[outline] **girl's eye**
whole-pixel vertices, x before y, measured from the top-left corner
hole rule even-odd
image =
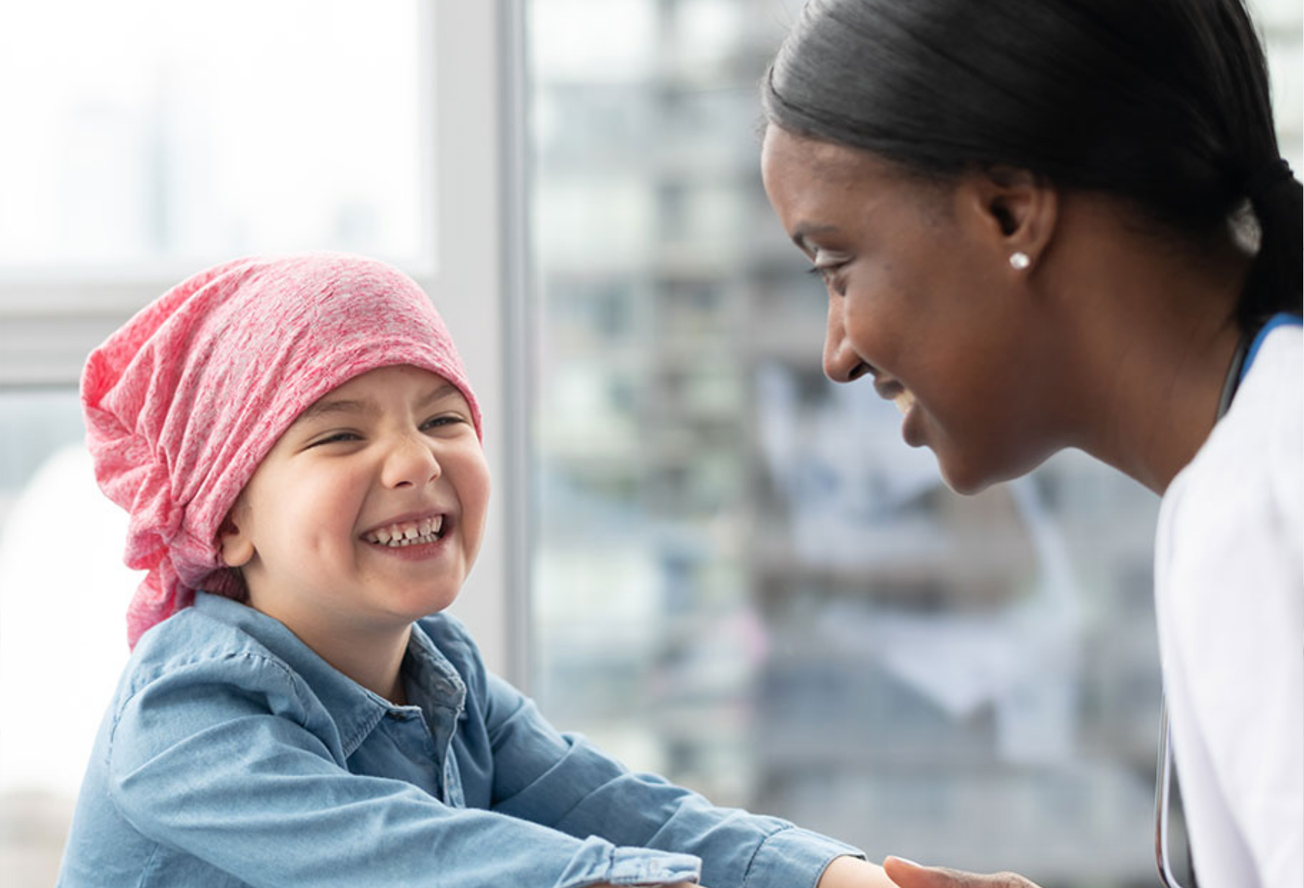
[[[310,448],[334,443],[350,442],[360,440],[360,436],[352,432],[338,432],[314,441],[309,446]]]
[[[446,414],[432,417],[421,424],[421,428],[427,430],[456,425],[465,421],[461,416],[450,414]]]

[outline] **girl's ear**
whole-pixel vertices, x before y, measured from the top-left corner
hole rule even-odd
[[[218,539],[222,560],[228,568],[241,568],[250,561],[255,553],[252,538],[241,530],[236,521],[237,512],[246,513],[238,501],[219,528]],[[246,514],[241,514],[242,520]]]

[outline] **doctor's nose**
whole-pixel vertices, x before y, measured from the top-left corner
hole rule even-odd
[[[382,468],[382,482],[386,487],[395,488],[422,486],[438,478],[442,473],[442,468],[430,442],[418,432],[395,437],[388,445]]]
[[[827,377],[833,381],[843,383],[850,382],[867,372],[868,368],[850,345],[845,334],[842,297],[830,295],[826,331],[823,352],[823,369]]]

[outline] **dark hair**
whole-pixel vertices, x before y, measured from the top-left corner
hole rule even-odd
[[[767,121],[800,135],[868,150],[914,173],[944,178],[968,169],[1003,165],[1028,169],[1063,187],[1106,192],[1130,201],[1164,229],[1192,242],[1204,242],[1249,199],[1260,228],[1260,247],[1237,311],[1243,326],[1275,311],[1301,312],[1301,186],[1280,156],[1271,109],[1265,58],[1242,0],[810,0],[767,72],[762,90]]]

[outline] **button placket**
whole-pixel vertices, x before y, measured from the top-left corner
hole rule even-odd
[[[445,752],[443,788],[445,803],[455,807],[465,807],[465,800],[460,776],[460,772],[456,759],[450,746]]]
[[[403,709],[393,708],[386,710],[385,717],[389,724],[388,732],[409,761],[419,765],[428,776],[432,786],[424,788],[439,799],[447,793],[437,741],[423,712],[414,706]]]

